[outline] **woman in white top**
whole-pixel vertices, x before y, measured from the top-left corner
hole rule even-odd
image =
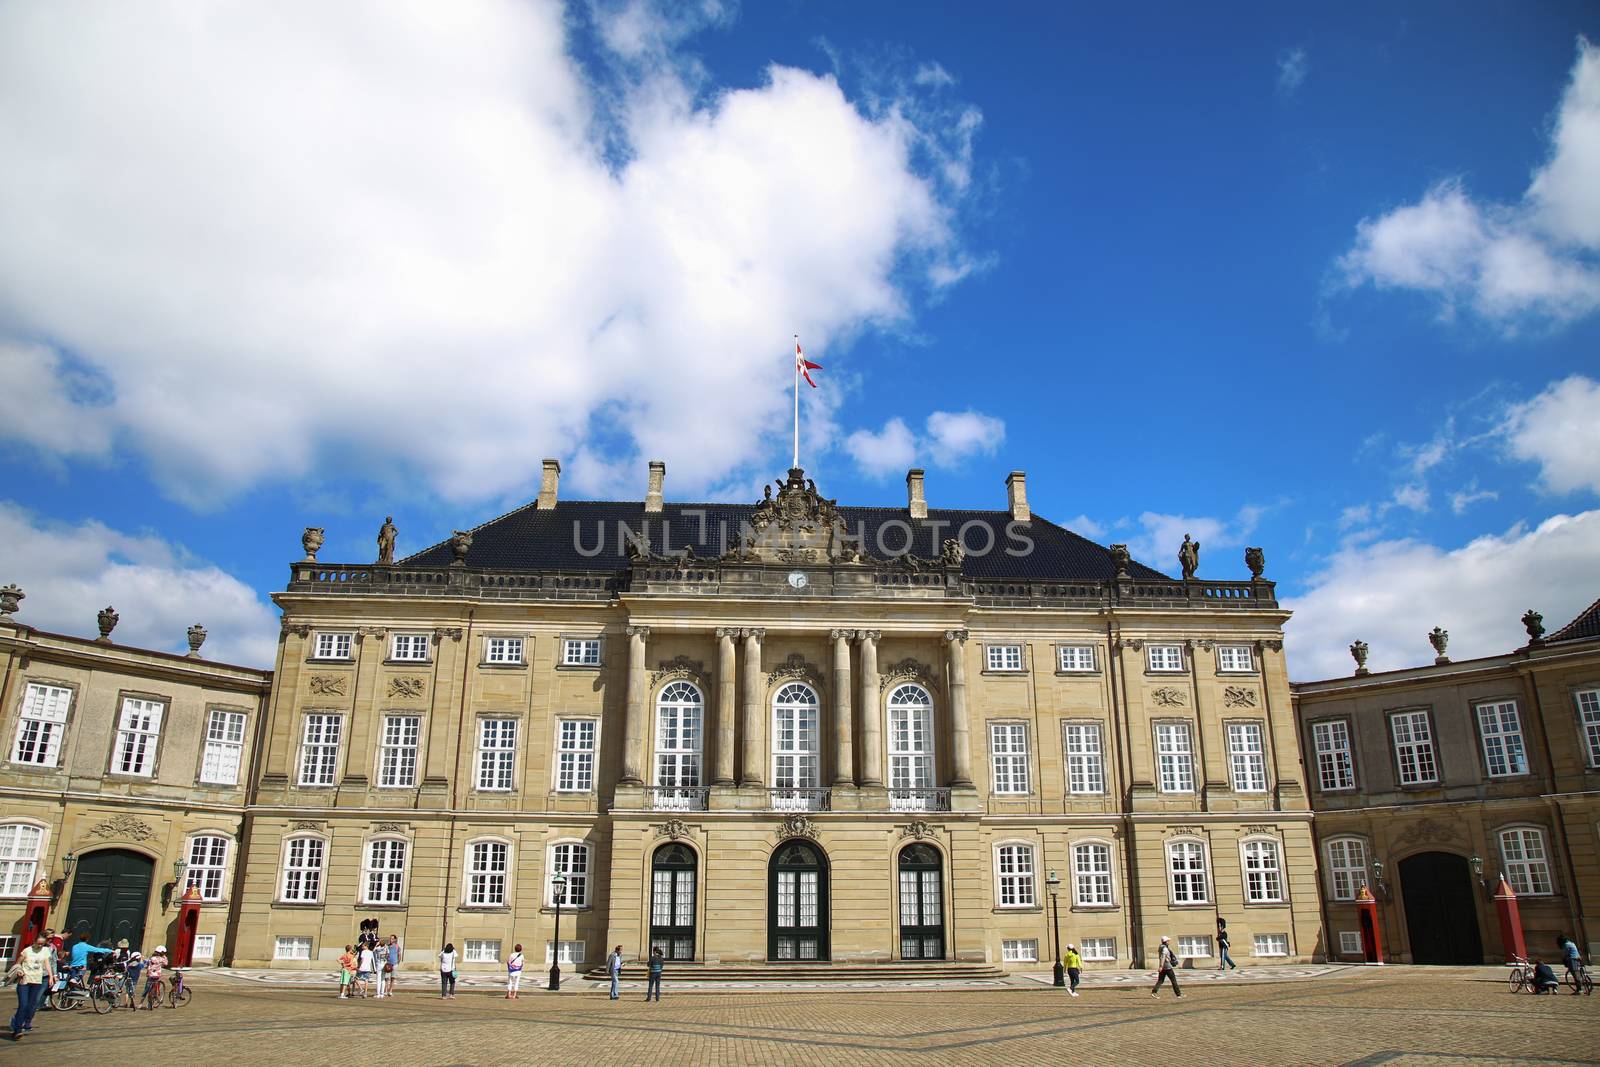
[[[517,999],[519,990],[520,978],[524,965],[524,959],[522,946],[517,944],[512,955],[507,959],[508,972],[507,999]]]
[[[441,999],[453,999],[456,980],[456,954],[453,943],[447,943],[443,950],[438,954],[440,979]]]

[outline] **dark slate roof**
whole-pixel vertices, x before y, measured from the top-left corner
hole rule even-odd
[[[1036,515],[1025,528],[1034,545],[1027,554],[1008,555],[1008,511],[930,509],[928,520],[909,520],[905,509],[840,506],[849,533],[864,532],[863,544],[868,554],[885,559],[903,551],[904,529],[884,528],[889,522],[907,523],[914,533],[910,553],[923,558],[938,557],[941,543],[971,522],[964,537],[968,550],[962,574],[974,578],[1104,581],[1116,576],[1110,550]],[[646,519],[643,502],[561,501],[553,509],[539,510],[533,502],[475,528],[466,564],[482,570],[545,570],[622,572],[630,566],[623,527],[636,531]],[[697,558],[716,557],[737,543],[741,526],[755,509],[755,505],[699,503],[665,503],[661,513],[647,516],[650,550],[668,556],[691,546]],[[442,567],[454,561],[448,540],[405,558],[403,565]],[[1129,572],[1138,580],[1168,580],[1166,575],[1134,561]],[[982,554],[986,529],[993,540],[994,550]]]
[[[1546,638],[1547,642],[1570,641],[1600,638],[1600,600],[1596,600],[1573,620]]]

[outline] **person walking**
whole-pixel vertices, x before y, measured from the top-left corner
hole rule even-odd
[[[508,972],[506,999],[518,999],[520,980],[524,965],[523,948],[521,944],[517,944],[507,962]]]
[[[400,961],[400,946],[396,935],[391,934],[386,944],[379,947],[383,958],[384,986],[380,996],[392,997],[397,980]]]
[[[1082,958],[1074,944],[1069,944],[1066,948],[1064,961],[1069,979],[1068,996],[1078,997],[1077,987],[1080,981],[1082,965]]]
[[[614,1001],[620,998],[620,977],[622,966],[622,945],[618,944],[607,959],[607,971],[610,980],[609,999]]]
[[[357,956],[357,970],[355,986],[355,993],[359,996],[366,998],[371,996],[376,972],[376,955],[370,943],[362,943]]]
[[[657,1003],[660,999],[661,978],[664,967],[664,954],[662,949],[658,946],[653,948],[648,963],[648,975],[646,999],[648,1003],[653,998]]]
[[[448,943],[438,955],[441,994],[439,999],[454,999],[456,980],[456,954],[453,943]]]
[[[46,990],[54,983],[56,974],[55,951],[44,936],[37,936],[32,946],[24,949],[18,954],[16,962],[6,976],[16,982],[18,1007],[10,1022],[11,1040],[19,1042],[25,1033],[31,1032],[33,1020]]]
[[[1219,953],[1219,960],[1218,971],[1224,971],[1229,968],[1237,970],[1237,965],[1229,954],[1229,939],[1226,927],[1226,920],[1219,916],[1217,920],[1217,942]]]
[[[1567,972],[1573,979],[1573,995],[1578,995],[1581,990],[1581,958],[1577,947],[1573,940],[1563,933],[1557,936],[1557,942]]]
[[[351,995],[357,961],[352,946],[347,944],[338,960],[340,967],[340,984],[339,999],[346,999]]]
[[[1178,958],[1170,945],[1170,937],[1162,936],[1158,956],[1158,976],[1151,995],[1154,999],[1158,996],[1161,985],[1164,981],[1170,981],[1175,997],[1182,998],[1176,974]]]

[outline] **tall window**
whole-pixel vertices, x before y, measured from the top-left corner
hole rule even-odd
[[[1062,672],[1093,672],[1095,668],[1094,646],[1089,645],[1058,645],[1058,670]]]
[[[1218,672],[1250,672],[1254,670],[1252,650],[1249,645],[1218,645],[1217,651]]]
[[[506,887],[509,862],[509,847],[506,843],[495,841],[477,841],[470,844],[468,851],[468,867],[467,904],[474,906],[504,906],[506,898]]]
[[[1022,646],[1017,644],[1004,644],[986,646],[986,669],[990,671],[1021,671],[1023,667],[1022,656]]]
[[[208,715],[206,739],[199,781],[209,784],[237,785],[239,780],[246,716],[241,712],[213,710]]]
[[[1074,906],[1109,906],[1113,904],[1113,892],[1111,868],[1111,848],[1103,843],[1091,842],[1074,845],[1072,855],[1072,870],[1074,882]]]
[[[341,714],[315,713],[307,715],[304,722],[300,774],[300,786],[330,786],[334,784],[342,725]]]
[[[228,839],[222,836],[204,835],[191,838],[185,871],[185,889],[191,886],[198,887],[202,901],[219,901],[223,899],[223,889],[228,847]]]
[[[565,906],[584,907],[589,905],[588,892],[590,877],[590,847],[580,843],[561,843],[552,846],[550,871],[552,876],[556,873],[564,874],[566,881],[562,902]],[[547,898],[551,904],[555,903],[554,887],[547,884]]]
[[[407,842],[401,839],[383,838],[369,841],[366,853],[366,867],[364,880],[365,904],[398,904],[402,902],[402,889],[408,846]]]
[[[1516,893],[1522,895],[1549,895],[1554,891],[1543,831],[1535,828],[1515,828],[1502,831],[1499,835],[1500,846],[1507,879]]]
[[[1528,768],[1518,708],[1514,701],[1479,704],[1476,710],[1487,772],[1492,777],[1500,777],[1527,774]]]
[[[1276,841],[1261,839],[1245,841],[1242,849],[1245,880],[1245,893],[1247,902],[1256,903],[1282,902],[1283,888],[1279,846]]]
[[[325,843],[321,838],[305,837],[295,837],[288,840],[286,844],[281,899],[287,902],[318,902],[321,896],[325,851]]]
[[[1197,841],[1176,841],[1168,843],[1167,850],[1169,875],[1173,902],[1177,904],[1209,903],[1204,847]]]
[[[1031,846],[1019,844],[1000,845],[996,851],[997,873],[997,902],[999,907],[1027,907],[1035,904],[1033,850]]]
[[[1320,786],[1323,791],[1341,790],[1354,788],[1355,784],[1348,723],[1342,719],[1314,723],[1312,727],[1313,742]]]
[[[352,640],[353,635],[348,632],[320,632],[315,635],[314,658],[321,659],[336,659],[347,660],[351,658]]]
[[[567,666],[599,666],[601,662],[601,641],[597,639],[565,639],[562,643],[562,665]]]
[[[774,698],[773,771],[773,786],[778,789],[816,788],[820,781],[817,695],[808,685],[791,683],[782,687]]]
[[[558,724],[557,757],[557,790],[561,792],[588,792],[594,788],[594,771],[596,724],[595,720],[560,720]]]
[[[1086,961],[1115,961],[1116,957],[1115,938],[1085,938],[1080,941],[1082,959]]]
[[[1028,754],[1026,725],[1022,723],[990,723],[991,754],[993,778],[993,791],[997,794],[1027,794],[1029,790]]]
[[[1424,711],[1398,713],[1391,716],[1390,723],[1400,783],[1406,785],[1434,783],[1438,781],[1437,766],[1428,714]]]
[[[38,860],[44,832],[38,827],[19,824],[0,825],[0,897],[21,897],[27,894],[37,879]]]
[[[1175,793],[1192,793],[1195,788],[1192,743],[1189,722],[1169,722],[1156,724],[1158,765],[1160,788],[1162,792]]]
[[[29,682],[23,701],[12,757],[13,762],[42,766],[57,766],[60,758],[60,750],[72,694],[69,688]]]
[[[519,637],[491,637],[486,639],[485,662],[492,664],[504,664],[519,665],[524,662],[524,639]]]
[[[1181,672],[1184,668],[1183,649],[1181,645],[1173,644],[1146,645],[1147,657],[1147,669],[1151,672]]]
[[[1068,768],[1068,789],[1071,794],[1101,794],[1105,792],[1104,761],[1100,723],[1069,723],[1065,724],[1065,745]]]
[[[420,716],[385,716],[380,746],[379,787],[410,787],[416,784],[420,727]]]
[[[1583,690],[1575,692],[1574,697],[1584,732],[1588,754],[1589,766],[1600,767],[1600,690]]]
[[[932,703],[929,692],[920,685],[906,684],[893,689],[888,700],[890,781],[891,790],[919,790],[932,788],[934,784],[933,767]],[[912,800],[918,799],[910,794],[897,799]]]
[[[675,681],[665,687],[658,698],[656,720],[656,785],[662,787],[691,788],[701,785],[703,730],[703,697],[698,687],[686,681]]]
[[[486,718],[479,720],[478,743],[476,758],[476,782],[478,790],[493,791],[507,791],[513,788],[518,723],[516,719]]]
[[[1236,792],[1264,792],[1267,787],[1262,726],[1256,722],[1232,722],[1227,724],[1232,789]]]
[[[1346,901],[1356,899],[1362,886],[1368,884],[1365,843],[1355,838],[1342,838],[1329,841],[1326,846],[1331,885],[1332,899]]]
[[[392,636],[390,659],[398,661],[421,662],[428,660],[429,634],[416,634],[400,633]]]
[[[127,697],[123,701],[118,726],[118,733],[111,770],[115,773],[150,777],[153,772],[164,707],[160,702]]]

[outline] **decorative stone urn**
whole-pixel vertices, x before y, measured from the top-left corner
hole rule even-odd
[[[193,658],[200,658],[199,652],[208,635],[206,629],[200,624],[196,623],[187,629],[187,638],[189,646],[188,657]]]
[[[473,537],[471,532],[458,530],[452,533],[450,545],[455,557],[454,566],[465,566],[467,555],[473,543]]]
[[[19,609],[20,601],[26,598],[22,589],[14,583],[10,583],[0,588],[0,618],[8,618]]]
[[[1443,665],[1452,662],[1446,653],[1449,639],[1449,632],[1436,625],[1428,636],[1429,641],[1436,653],[1435,665]]]
[[[1356,663],[1355,675],[1364,676],[1370,673],[1366,665],[1369,653],[1369,646],[1364,641],[1357,639],[1349,647],[1349,651]]]
[[[1113,562],[1116,567],[1116,578],[1126,578],[1130,577],[1129,568],[1131,554],[1126,544],[1113,544],[1109,546]]]
[[[1545,632],[1545,628],[1542,622],[1542,614],[1530,608],[1520,619],[1528,635],[1530,646],[1538,646],[1543,644],[1543,636]],[[0,596],[3,596],[4,591],[0,589]]]
[[[1259,547],[1247,547],[1244,552],[1244,561],[1250,572],[1252,580],[1260,580],[1264,570],[1265,559],[1263,550]]]
[[[109,643],[111,634],[119,621],[120,617],[113,607],[109,606],[97,613],[97,621],[99,632],[99,641]]]
[[[321,548],[324,542],[324,528],[306,527],[302,537],[302,546],[307,554],[302,562],[315,563],[317,551]]]

